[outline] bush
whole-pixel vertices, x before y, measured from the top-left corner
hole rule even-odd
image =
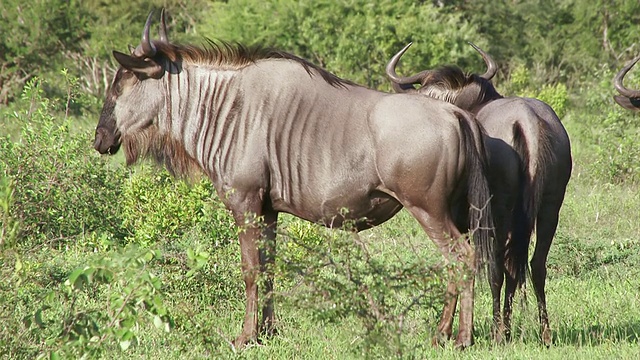
[[[599,145],[596,149],[597,158],[592,164],[592,171],[602,179],[609,183],[636,182],[640,181],[640,145],[637,140],[640,133],[637,128],[632,125],[633,118],[628,114],[622,113],[626,110],[614,108],[609,111],[602,120],[601,127],[603,134],[596,140]]]
[[[203,33],[223,40],[277,47],[307,59],[342,77],[370,87],[390,90],[390,84],[384,73],[384,67],[391,56],[411,41],[416,42],[409,55],[403,58],[403,63],[410,69],[431,68],[444,63],[454,63],[466,68],[470,59],[479,67],[482,60],[466,42],[472,39],[480,46],[484,46],[483,38],[479,38],[477,28],[462,18],[461,14],[446,14],[429,2],[401,1],[379,1],[374,3],[362,0],[344,2],[329,0],[311,2],[285,1],[269,2],[250,0],[233,2],[216,2],[212,4],[214,16],[204,18]]]
[[[389,357],[411,357],[420,353],[419,345],[406,343],[406,339],[415,327],[425,328],[423,322],[428,319],[434,320],[445,292],[445,282],[448,277],[447,268],[434,266],[432,261],[433,251],[429,243],[414,244],[405,240],[391,246],[372,243],[351,232],[326,229],[316,225],[306,225],[300,221],[294,221],[281,236],[279,244],[281,249],[277,262],[278,278],[297,280],[301,286],[300,291],[287,291],[284,296],[297,307],[310,311],[316,322],[340,322],[353,317],[361,324],[363,341],[351,349],[360,356],[371,353],[374,348]],[[463,271],[461,264],[451,264],[449,269]],[[419,241],[430,241],[424,235]]]
[[[570,102],[569,92],[565,84],[559,83],[552,85],[536,85],[528,68],[521,64],[516,66],[510,75],[509,81],[505,86],[508,92],[520,96],[536,98],[549,104],[565,124],[571,138],[575,158],[575,151],[587,151],[591,160],[584,164],[587,174],[595,179],[611,183],[636,182],[640,180],[640,147],[636,140],[638,136],[638,119],[637,115],[614,104],[612,97],[614,90],[610,80],[615,76],[610,70],[602,68],[593,73],[593,77],[601,80],[594,85],[592,84],[576,90]],[[638,81],[636,73],[632,71],[624,81],[633,88]]]
[[[177,241],[189,232],[198,230],[203,233],[207,233],[223,242],[236,237],[235,225],[232,218],[215,196],[211,182],[207,179],[203,179],[192,185],[176,180],[166,171],[151,167],[141,167],[123,184],[121,205],[123,224],[130,232],[126,238],[127,242],[145,246],[161,241]]]
[[[599,81],[594,84],[577,89],[568,125],[575,149],[589,152],[589,161],[585,163],[586,173],[598,180],[609,184],[632,183],[638,183],[640,179],[640,145],[637,140],[640,135],[639,119],[638,114],[623,108],[614,103],[612,96],[615,92],[611,83],[614,73],[607,69],[600,69],[593,74]],[[631,72],[625,79],[625,84],[632,88],[637,87],[638,77],[637,72]]]
[[[58,70],[66,52],[79,50],[82,39],[87,37],[84,19],[87,14],[81,7],[75,6],[70,1],[62,0],[34,0],[27,4],[14,0],[4,0],[0,6],[0,31],[3,35],[0,44],[0,104],[5,104],[18,94],[26,81],[46,71]]]
[[[39,352],[39,358],[95,358],[107,351],[113,351],[118,348],[124,351],[136,343],[141,328],[155,327],[165,332],[169,332],[173,326],[173,321],[165,304],[162,281],[152,270],[151,264],[162,256],[155,250],[139,250],[134,247],[95,256],[69,273],[62,276],[60,281],[37,294],[32,294],[31,303],[23,308],[22,324],[18,326],[27,341],[15,343],[14,339],[8,339],[11,349],[3,349],[9,355],[19,355],[32,357]]]
[[[13,212],[14,210],[13,205],[14,187],[12,182],[7,178],[0,175],[0,253],[5,246],[10,247],[14,244],[18,236],[20,228],[19,223],[14,217]]]
[[[121,167],[111,165],[94,151],[91,145],[93,136],[89,131],[73,132],[73,118],[63,116],[71,99],[51,99],[43,97],[42,81],[33,78],[26,86],[22,98],[23,110],[10,115],[3,114],[12,121],[21,124],[21,138],[13,140],[10,136],[0,136],[0,175],[9,178],[15,186],[13,216],[21,224],[22,238],[34,241],[63,242],[79,236],[95,233],[104,234],[110,238],[122,238],[120,207],[122,194],[119,186],[125,179],[126,171]]]
[[[504,86],[506,90],[503,95],[510,95],[534,98],[542,101],[548,104],[556,113],[561,120],[567,112],[567,107],[569,98],[567,86],[563,83],[547,84],[538,84],[532,77],[531,72],[524,64],[520,63],[514,66],[513,70],[510,74],[509,80]]]

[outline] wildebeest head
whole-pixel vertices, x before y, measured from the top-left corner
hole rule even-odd
[[[633,110],[637,111],[640,110],[640,90],[633,90],[626,88],[623,84],[623,80],[625,76],[632,67],[640,60],[640,56],[638,56],[622,68],[617,74],[614,78],[614,85],[616,89],[621,95],[614,95],[614,100],[621,106],[627,109]]]
[[[162,78],[165,71],[164,65],[156,56],[156,47],[149,37],[150,26],[153,13],[152,11],[147,19],[140,44],[129,55],[113,50],[114,57],[120,65],[108,90],[95,133],[94,148],[102,154],[115,154],[120,148],[123,132],[132,133],[143,131],[153,125],[153,119],[157,116],[158,106],[163,97],[160,91],[150,91],[154,81]],[[161,13],[160,43],[168,43],[163,9]]]
[[[395,92],[416,92],[452,103],[466,110],[472,110],[488,101],[502,97],[496,90],[490,81],[497,72],[497,65],[490,56],[474,44],[470,43],[481,55],[487,65],[487,70],[483,75],[465,74],[460,68],[453,66],[447,66],[432,70],[426,70],[411,76],[403,77],[396,75],[395,68],[400,58],[413,43],[410,43],[391,58],[386,68],[386,73],[392,83]],[[414,85],[421,85],[417,90]]]

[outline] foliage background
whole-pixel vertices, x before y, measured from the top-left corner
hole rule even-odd
[[[390,56],[411,40],[414,44],[397,71],[407,74],[445,64],[456,64],[471,72],[484,72],[484,62],[466,42],[472,41],[491,54],[501,67],[494,83],[502,94],[537,97],[552,105],[570,134],[575,166],[557,237],[550,253],[548,294],[556,347],[542,355],[551,358],[637,358],[640,310],[638,271],[640,227],[640,130],[638,115],[614,105],[611,79],[624,63],[638,54],[639,1],[628,0],[416,1],[402,0],[237,1],[75,0],[3,0],[0,4],[0,246],[0,320],[0,355],[7,358],[60,357],[216,357],[445,357],[540,357],[533,295],[520,299],[529,305],[515,311],[516,341],[503,347],[490,346],[488,289],[479,284],[476,334],[477,346],[461,355],[448,349],[434,350],[427,345],[438,316],[442,287],[440,259],[413,220],[404,212],[384,226],[354,238],[283,216],[278,244],[278,306],[281,334],[263,346],[236,353],[228,343],[238,331],[244,302],[234,224],[205,179],[189,184],[173,181],[166,172],[148,165],[125,169],[121,155],[100,158],[91,145],[103,96],[116,67],[110,51],[137,44],[148,10],[167,7],[170,39],[201,44],[206,38],[276,47],[306,58],[341,76],[383,91],[391,91],[383,70]],[[638,72],[634,69],[625,81],[626,86],[640,88]]]

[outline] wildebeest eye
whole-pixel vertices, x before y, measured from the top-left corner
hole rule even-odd
[[[125,69],[123,69],[122,74],[121,80],[129,80],[133,78],[136,78],[135,73],[129,70]]]
[[[112,93],[117,96],[122,94],[124,88],[133,84],[138,81],[135,73],[125,69],[120,69],[117,74],[112,85],[113,87]]]

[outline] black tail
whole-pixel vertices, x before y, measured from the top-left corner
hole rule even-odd
[[[488,167],[481,129],[470,115],[465,115],[461,113],[458,117],[463,138],[465,157],[467,161],[467,198],[469,202],[469,230],[473,232],[473,239],[476,256],[476,266],[480,269],[482,265],[488,265],[490,272],[494,267],[495,263],[494,246],[494,229],[490,204],[491,196],[486,174]]]
[[[551,141],[548,134],[546,123],[540,121],[538,132],[535,139],[528,139],[533,143],[528,143],[527,136],[519,123],[515,123],[513,127],[513,146],[519,157],[521,165],[519,177],[520,184],[518,197],[514,213],[511,241],[506,244],[505,253],[505,268],[515,277],[518,288],[524,285],[528,271],[528,251],[530,243],[530,239],[536,223],[536,219],[542,198],[545,175],[545,165],[553,155],[551,151]]]

